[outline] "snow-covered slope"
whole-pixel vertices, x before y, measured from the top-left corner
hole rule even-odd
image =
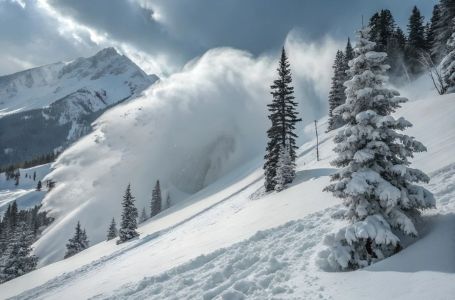
[[[146,74],[126,56],[119,54],[114,48],[107,48],[88,58],[79,58],[73,61],[65,63],[61,62],[24,71],[10,75],[0,77],[0,126],[4,129],[0,134],[0,161],[2,165],[30,159],[33,155],[46,154],[60,146],[64,146],[90,131],[90,124],[103,110],[138,94],[157,80],[156,76]]]
[[[19,209],[25,209],[40,204],[46,193],[45,188],[40,191],[36,191],[38,181],[43,179],[50,171],[50,164],[44,164],[39,166],[23,169],[18,169],[20,176],[19,184],[16,187],[14,179],[6,180],[5,173],[0,173],[0,216],[3,214],[7,207],[12,201],[16,200]],[[37,175],[33,181],[33,174]]]
[[[76,295],[81,298],[158,299],[176,298],[233,299],[266,299],[271,298],[312,299],[451,299],[454,293],[455,261],[453,254],[455,247],[455,176],[455,121],[451,113],[455,110],[455,95],[419,99],[405,104],[398,114],[403,115],[415,125],[408,133],[419,138],[428,148],[428,152],[420,154],[414,160],[415,166],[421,168],[433,177],[428,187],[436,196],[438,208],[425,214],[421,239],[398,254],[364,270],[346,273],[323,272],[318,265],[318,253],[322,248],[322,239],[325,234],[337,229],[343,221],[331,218],[339,201],[321,190],[328,182],[328,176],[333,170],[328,163],[333,157],[333,133],[325,134],[325,120],[319,122],[321,161],[315,162],[315,139],[309,139],[299,148],[298,171],[296,181],[291,187],[280,193],[262,194],[262,159],[258,157],[233,169],[228,174],[186,200],[180,202],[140,227],[141,238],[118,246],[114,241],[100,243],[69,259],[52,264],[1,285],[0,292],[6,298],[17,294],[19,299],[59,299]],[[310,125],[301,135],[309,137],[314,133]]]

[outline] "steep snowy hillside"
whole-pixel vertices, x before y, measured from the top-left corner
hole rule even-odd
[[[150,76],[146,74],[126,56],[120,55],[114,48],[107,48],[88,58],[80,58],[68,63],[57,63],[24,71],[10,75],[0,77],[0,125],[3,130],[0,133],[0,161],[2,165],[28,159],[37,154],[46,154],[59,147],[64,146],[90,131],[90,123],[107,108],[133,96],[138,94],[158,79],[155,75]]]
[[[432,178],[428,188],[435,194],[438,208],[425,213],[422,238],[394,256],[361,271],[338,273],[321,271],[317,255],[323,247],[322,240],[324,235],[337,229],[343,221],[332,218],[340,201],[321,191],[327,185],[333,169],[329,163],[334,157],[332,150],[334,132],[324,133],[326,126],[324,119],[319,122],[321,162],[315,161],[315,139],[309,139],[298,150],[298,171],[295,183],[284,192],[262,195],[263,182],[260,157],[249,161],[186,200],[175,205],[139,228],[140,238],[118,246],[115,241],[103,242],[88,249],[73,257],[47,266],[1,285],[0,292],[5,298],[14,296],[18,299],[63,299],[77,294],[79,298],[110,299],[173,299],[177,298],[230,299],[265,299],[273,297],[285,299],[450,299],[455,292],[453,281],[455,277],[454,239],[455,231],[455,122],[451,112],[455,111],[455,95],[419,99],[406,104],[397,112],[416,124],[408,133],[419,138],[428,148],[428,152],[420,154],[414,159],[414,165],[429,173]],[[302,134],[308,137],[313,134],[313,126],[307,126]]]
[[[16,200],[19,209],[26,209],[38,204],[40,204],[46,193],[46,189],[44,188],[40,191],[36,191],[38,181],[43,179],[50,171],[50,163],[26,169],[18,169],[20,176],[19,184],[15,186],[15,180],[6,180],[5,173],[0,173],[0,217],[11,202]],[[35,175],[35,179],[33,179],[33,175]]]

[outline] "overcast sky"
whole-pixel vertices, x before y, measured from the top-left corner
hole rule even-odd
[[[341,40],[354,36],[354,32],[361,24],[362,14],[366,21],[372,13],[382,8],[390,9],[399,25],[405,28],[409,14],[413,6],[417,5],[428,20],[436,0],[240,0],[0,0],[0,76],[25,69],[64,60],[70,60],[80,56],[89,56],[106,46],[113,46],[129,56],[149,73],[168,74],[180,69],[187,61],[202,54],[210,48],[227,46],[246,50],[256,55],[276,50],[280,48],[288,32],[295,28],[307,40],[317,40],[329,35],[336,39]]]

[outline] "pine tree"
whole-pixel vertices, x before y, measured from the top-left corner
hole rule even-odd
[[[161,192],[159,180],[157,180],[157,181],[154,188],[152,193],[151,208],[151,215],[149,216],[153,217],[161,212],[162,195]]]
[[[432,47],[431,52],[432,56],[435,60],[435,62],[439,62],[450,52],[450,48],[448,47],[447,43],[453,32],[451,27],[453,18],[455,17],[455,0],[440,0],[437,10],[433,15],[437,19],[433,22],[432,20],[432,27],[434,27],[434,33]]]
[[[430,22],[429,28],[426,35],[426,42],[428,49],[429,52],[433,61],[437,61],[438,57],[437,53],[434,52],[437,47],[439,47],[435,44],[436,42],[436,37],[437,27],[439,26],[440,20],[440,16],[439,5],[434,5],[432,15]]]
[[[354,51],[351,44],[350,39],[349,37],[348,39],[344,54],[345,60],[345,65],[348,66],[349,61],[353,59],[354,57]],[[346,71],[348,68],[347,66]]]
[[[408,31],[408,36],[406,48],[406,53],[408,68],[412,74],[417,74],[422,71],[422,67],[419,61],[421,57],[423,51],[427,51],[426,47],[425,32],[423,22],[423,17],[418,9],[415,5],[409,18]]]
[[[8,225],[11,231],[15,231],[17,225],[18,211],[17,202],[15,201],[13,201],[7,220],[8,220]]]
[[[42,184],[40,180],[39,180],[37,184],[36,190],[39,191],[41,191],[42,188]]]
[[[166,208],[170,208],[172,204],[171,203],[170,193],[168,191],[166,201]]]
[[[371,31],[370,35],[372,40],[376,43],[375,50],[378,51],[386,52],[387,50],[390,38],[393,36],[396,27],[394,19],[390,10],[384,9],[379,12],[375,13],[371,18],[369,24]]]
[[[141,223],[145,222],[148,218],[145,207],[143,207],[143,209],[139,218],[139,223]]]
[[[112,220],[108,230],[107,239],[108,241],[117,237],[118,236],[118,232],[116,227],[116,223],[114,218],[112,218]]]
[[[131,193],[131,187],[129,183],[124,196],[122,204],[123,208],[122,216],[121,227],[119,231],[119,239],[118,243],[121,243],[127,241],[136,237],[139,235],[136,230],[137,228],[137,221],[138,213],[137,209],[134,204],[135,199]]]
[[[33,233],[24,221],[20,223],[9,239],[8,247],[2,257],[2,261],[0,269],[0,282],[4,282],[25,274],[35,269],[37,262],[37,257],[31,254],[32,250],[31,246],[34,238]]]
[[[340,230],[337,234],[327,237],[326,244],[330,247],[326,253],[328,264],[337,269],[354,269],[366,266],[398,252],[401,246],[397,231],[412,236],[418,235],[414,222],[422,209],[434,207],[434,199],[431,193],[415,183],[428,182],[429,178],[420,170],[410,168],[409,158],[416,152],[426,151],[426,148],[412,137],[399,132],[413,125],[401,117],[397,119],[391,115],[407,100],[394,91],[386,87],[387,79],[384,75],[389,67],[385,64],[386,54],[374,52],[375,44],[369,40],[369,28],[364,28],[359,33],[359,40],[355,49],[356,57],[350,67],[349,73],[353,78],[346,83],[347,101],[339,108],[347,124],[334,139],[336,146],[334,150],[339,156],[331,163],[340,169],[331,177],[332,183],[324,189],[342,200],[347,209],[343,214],[350,224]]]
[[[281,146],[280,153],[278,162],[278,166],[275,178],[276,183],[275,187],[275,191],[279,192],[286,188],[287,184],[291,182],[295,176],[295,163],[291,159],[289,154],[289,150]]]
[[[269,139],[266,150],[264,169],[265,173],[265,187],[266,191],[274,190],[276,183],[275,179],[278,166],[279,155],[281,147],[287,148],[292,162],[296,160],[296,152],[297,147],[295,141],[296,136],[295,131],[295,124],[302,120],[297,117],[298,113],[296,110],[297,104],[294,100],[291,74],[290,65],[284,48],[283,47],[278,69],[278,77],[271,86],[273,99],[272,103],[267,105],[270,113],[269,118],[272,124],[267,133]],[[293,177],[289,183],[292,182]]]
[[[329,94],[329,120],[328,131],[339,128],[343,125],[343,121],[340,115],[335,114],[334,111],[335,109],[345,102],[346,97],[345,94],[345,88],[344,83],[347,79],[346,72],[346,61],[343,52],[338,50],[336,54],[335,60],[332,69],[333,67],[334,74],[332,78],[332,83],[331,88]]]
[[[68,240],[68,242],[66,245],[67,250],[64,256],[65,259],[74,255],[78,253],[87,248],[89,243],[87,237],[85,230],[86,229],[82,230],[81,227],[80,223],[78,220],[75,230],[74,236]]]
[[[447,42],[447,46],[450,51],[444,58],[440,64],[440,68],[444,83],[447,88],[446,93],[451,93],[455,92],[455,17],[452,25],[453,31],[452,29],[453,33],[451,37]]]

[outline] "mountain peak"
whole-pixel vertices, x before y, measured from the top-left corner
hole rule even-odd
[[[96,57],[106,57],[111,56],[122,55],[113,47],[108,47],[101,50],[94,55]]]

